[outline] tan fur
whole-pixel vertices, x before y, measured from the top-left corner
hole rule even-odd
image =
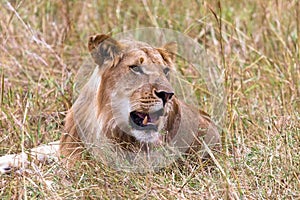
[[[111,141],[128,149],[132,147],[140,148],[144,142],[135,136],[127,133],[133,130],[124,130],[120,124],[127,123],[126,120],[127,113],[126,109],[127,103],[120,103],[121,101],[128,102],[131,110],[148,113],[153,109],[162,105],[161,99],[157,97],[155,92],[163,91],[171,94],[173,91],[168,79],[160,68],[156,66],[167,66],[171,69],[175,67],[173,61],[174,61],[177,48],[176,43],[170,43],[158,48],[154,48],[145,43],[133,41],[116,41],[106,35],[97,35],[90,38],[88,46],[95,63],[98,65],[87,85],[82,89],[81,94],[67,115],[65,128],[67,133],[62,135],[60,142],[60,154],[74,161],[79,159],[84,146],[83,143],[96,141],[97,138],[105,136]],[[176,94],[164,104],[164,115],[157,120],[159,130],[165,131],[166,135],[159,137],[153,133],[156,139],[148,138],[149,143],[161,142],[160,145],[165,145],[175,141],[182,146],[185,152],[199,151],[202,147],[200,137],[213,149],[220,148],[220,136],[215,126],[211,121],[208,115],[202,111],[198,111],[177,99]],[[129,67],[133,65],[143,65],[145,76],[133,74]],[[140,87],[134,88],[132,87],[139,83],[139,77],[148,78],[147,82]],[[118,112],[124,108],[124,113],[117,114],[118,116],[123,114],[126,118],[115,119],[115,112]],[[88,138],[82,139],[83,135],[82,131],[88,133]],[[190,147],[184,147],[184,142],[188,143]],[[125,75],[128,75],[129,80],[124,82],[126,79]],[[183,133],[178,135],[178,130]],[[149,119],[142,121],[147,123]],[[143,134],[137,131],[137,134]]]

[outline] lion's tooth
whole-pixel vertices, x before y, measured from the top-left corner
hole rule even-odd
[[[146,115],[142,123],[144,124],[142,125],[146,125],[148,123],[148,119],[147,115]]]

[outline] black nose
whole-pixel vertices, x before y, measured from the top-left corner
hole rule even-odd
[[[173,92],[158,91],[155,91],[155,95],[161,99],[162,99],[163,103],[163,105],[167,104],[165,103],[170,100],[174,94]]]

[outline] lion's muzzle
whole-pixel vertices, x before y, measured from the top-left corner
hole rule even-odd
[[[160,90],[153,90],[153,96],[151,95],[152,97],[156,99],[154,102],[157,101],[163,106],[158,110],[154,109],[140,110],[135,110],[131,112],[130,113],[130,117],[129,122],[132,128],[139,130],[147,131],[148,130],[158,131],[158,127],[160,118],[164,113],[164,108],[166,103],[171,100],[174,94],[173,92],[168,92]],[[152,107],[148,105],[147,107]]]

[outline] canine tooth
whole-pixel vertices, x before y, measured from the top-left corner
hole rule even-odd
[[[146,125],[148,123],[148,119],[147,115],[146,115],[142,123],[144,124],[142,125]]]

